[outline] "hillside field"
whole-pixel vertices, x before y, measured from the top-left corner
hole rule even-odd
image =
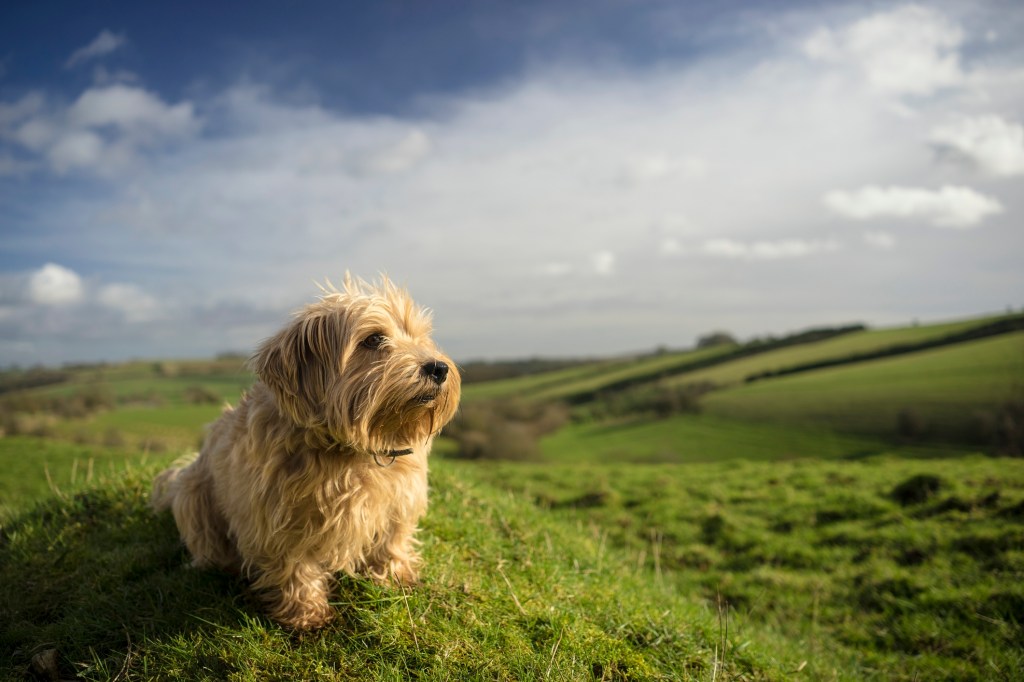
[[[45,384],[0,393],[0,622],[0,679],[23,679],[34,663],[46,675],[86,679],[657,680],[1024,680],[1024,459],[999,456],[1015,437],[1024,370],[1024,332],[1010,329],[975,339],[959,336],[1003,318],[981,318],[938,325],[859,331],[768,346],[735,345],[602,360],[464,387],[464,414],[507,420],[488,437],[533,437],[538,445],[532,461],[491,461],[501,442],[483,440],[483,461],[461,461],[465,426],[438,440],[433,455],[430,510],[421,533],[426,562],[422,585],[410,590],[382,588],[361,580],[341,579],[337,592],[338,620],[317,633],[293,636],[262,616],[242,579],[189,570],[170,515],[154,515],[146,505],[149,483],[161,466],[199,446],[204,426],[253,382],[242,360],[141,362],[65,369],[37,379]],[[544,431],[530,435],[531,420],[555,414]],[[799,372],[747,381],[747,377],[789,368]],[[702,391],[683,396],[673,392],[700,383]]]

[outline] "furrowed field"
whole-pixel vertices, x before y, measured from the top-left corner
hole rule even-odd
[[[188,569],[172,520],[145,507],[149,481],[159,468],[200,444],[203,426],[252,382],[241,358],[6,372],[0,385],[4,435],[0,443],[0,677],[104,679],[241,679],[1000,680],[1024,678],[1024,320],[1013,315],[887,330],[836,329],[763,341],[536,368],[466,366],[463,411],[434,447],[431,507],[421,533],[426,566],[420,587],[393,591],[348,578],[338,584],[339,619],[318,633],[294,636],[262,616],[242,579]]]

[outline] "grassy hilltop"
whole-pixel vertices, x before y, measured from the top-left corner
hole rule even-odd
[[[22,679],[28,674],[95,679],[618,679],[1012,680],[1024,678],[1024,417],[1024,317],[1006,316],[888,330],[838,329],[748,343],[586,362],[534,363],[504,379],[501,367],[485,367],[488,380],[465,384],[463,413],[435,449],[430,510],[421,533],[426,563],[422,586],[389,591],[355,579],[339,581],[337,621],[316,634],[290,635],[261,615],[242,580],[188,569],[170,516],[150,513],[145,504],[149,480],[160,467],[200,442],[203,426],[252,382],[241,360],[138,363],[5,373],[0,384],[0,465],[0,679]]]

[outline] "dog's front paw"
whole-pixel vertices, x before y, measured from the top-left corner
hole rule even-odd
[[[296,630],[315,630],[327,625],[334,617],[334,611],[325,599],[324,601],[310,604],[286,603],[280,603],[271,609],[271,617],[284,626]]]
[[[403,563],[401,564],[393,564],[391,568],[391,581],[395,584],[406,586],[416,586],[419,582],[419,573],[416,567],[410,563]]]
[[[328,602],[330,582],[325,575],[320,575],[321,569],[315,566],[305,566],[279,581],[274,579],[278,576],[272,572],[263,573],[257,580],[255,585],[271,617],[282,625],[298,630],[310,630],[319,628],[327,624],[334,617],[334,611]]]
[[[414,586],[419,583],[419,572],[414,562],[401,562],[392,560],[384,564],[371,567],[368,571],[369,577],[379,584],[393,586]]]

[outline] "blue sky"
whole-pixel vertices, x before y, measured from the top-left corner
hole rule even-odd
[[[316,293],[315,281],[386,272],[434,310],[437,340],[457,359],[605,354],[690,345],[702,333],[722,328],[742,337],[859,321],[878,326],[979,314],[1024,306],[1024,191],[1024,6],[1014,3],[609,2],[268,3],[7,3],[0,18],[0,365],[207,355],[250,349]]]

